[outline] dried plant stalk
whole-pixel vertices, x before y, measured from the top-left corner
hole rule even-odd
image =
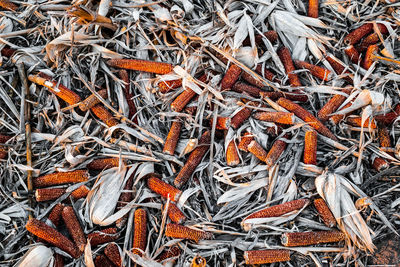
[[[90,109],[96,105],[100,103],[100,100],[93,94],[91,95],[80,103],[79,106],[79,107],[82,111],[86,111]],[[107,97],[107,91],[106,89],[102,89],[97,92],[103,99]]]
[[[126,69],[146,72],[158,74],[167,74],[173,71],[173,66],[172,64],[160,62],[152,61],[137,59],[112,59],[107,61],[107,64],[111,66],[112,67]]]
[[[145,209],[140,208],[135,210],[134,217],[134,229],[132,251],[135,254],[142,255],[141,251],[145,251],[146,247],[147,237],[147,214]]]
[[[283,124],[288,124],[290,125],[294,123],[294,115],[293,113],[283,112],[258,112],[253,115],[253,116],[255,119],[265,121],[278,123]]]
[[[302,85],[298,76],[294,73],[292,72],[296,70],[293,63],[289,49],[285,47],[281,47],[277,52],[280,59],[282,63],[283,64],[289,79],[291,86],[296,87],[302,86]]]
[[[343,40],[346,45],[353,45],[357,43],[359,41],[365,36],[373,31],[373,24],[371,23],[366,23],[349,33]]]
[[[258,264],[264,264],[288,261],[290,260],[290,250],[270,249],[268,250],[260,250],[244,251],[244,255],[245,263],[249,265]]]
[[[37,178],[33,180],[34,188],[43,187],[57,185],[72,183],[78,183],[87,181],[89,177],[89,174],[87,170],[75,170],[77,171],[63,172],[59,172],[42,176],[38,177]]]
[[[265,161],[267,169],[271,168],[278,160],[282,153],[285,151],[287,144],[285,141],[278,139],[280,140],[276,140],[272,146],[265,159]],[[288,138],[288,135],[285,135],[284,138]]]
[[[212,239],[213,236],[212,233],[200,230],[196,230],[182,225],[170,223],[168,223],[166,227],[165,234],[166,236],[174,238],[183,239],[187,239],[195,241],[196,243],[200,240],[207,239]]]
[[[240,67],[235,64],[231,64],[228,69],[223,78],[221,82],[221,89],[223,90],[227,90],[231,88],[239,78],[242,71]]]
[[[181,249],[177,246],[172,246],[174,247],[171,247],[158,256],[157,259],[158,262],[161,262],[167,259],[174,257],[178,257],[181,253]]]
[[[235,129],[239,128],[250,116],[252,111],[249,108],[245,107],[244,107],[232,117],[230,121],[230,125]]]
[[[328,120],[330,116],[330,114],[334,113],[343,103],[347,98],[347,97],[342,95],[336,94],[326,102],[326,103],[320,110],[317,115],[317,117],[322,121],[320,122],[324,122]],[[351,89],[348,89],[344,90],[344,93],[349,94],[351,91]]]
[[[134,95],[130,92],[130,82],[129,75],[127,71],[123,69],[122,69],[118,71],[120,78],[124,81],[125,85],[123,88],[124,90],[125,99],[126,99],[129,109],[129,118],[136,124],[138,124],[138,120],[136,115],[137,111],[136,107],[133,100]]]
[[[87,238],[90,242],[91,246],[94,247],[98,245],[114,241],[119,237],[119,234],[117,232],[117,228],[108,228],[100,231],[96,231],[92,233],[88,234]]]
[[[226,162],[228,166],[234,166],[239,164],[240,162],[239,154],[238,153],[236,143],[234,139],[232,139],[229,143],[226,149]]]
[[[309,164],[316,165],[317,163],[317,132],[313,130],[309,130],[311,131],[306,131],[305,135],[304,150],[304,154],[303,158],[305,164]]]
[[[176,80],[162,81],[158,83],[159,91],[162,93],[166,93],[177,88],[181,87],[182,85],[182,80],[180,79],[178,79]]]
[[[169,198],[172,201],[178,201],[182,193],[182,191],[178,189],[173,186],[166,183],[159,179],[160,176],[154,173],[152,173],[145,176],[146,179],[147,177],[147,185],[149,189],[155,192],[165,198]]]
[[[17,6],[9,1],[10,0],[0,0],[0,7],[4,9],[12,11],[16,11],[18,8],[18,6]]]
[[[170,130],[164,144],[163,152],[167,154],[173,155],[178,142],[181,130],[182,124],[179,120],[179,118],[176,118],[173,122],[171,126]]]
[[[304,232],[288,233],[284,233],[281,238],[282,244],[289,247],[315,245],[315,244],[326,243],[338,242],[344,240],[345,236],[344,232],[338,231],[316,231],[314,232]]]
[[[86,238],[84,233],[74,211],[72,207],[68,206],[65,206],[62,212],[62,217],[67,229],[76,245],[79,249],[79,250],[83,252],[85,248],[86,242]]]
[[[167,214],[169,218],[170,218],[172,222],[179,224],[181,224],[186,221],[187,218],[186,217],[180,209],[174,203],[170,202],[168,208]]]
[[[96,159],[90,162],[87,166],[88,169],[93,170],[102,170],[111,168],[120,166],[119,165],[119,158],[118,158],[112,157],[114,158],[108,158]]]
[[[77,17],[82,20],[89,22],[104,23],[112,24],[112,23],[111,19],[100,15],[99,14],[86,9],[86,7],[80,6],[71,6],[67,11],[68,15]]]
[[[116,266],[122,266],[122,261],[119,249],[117,244],[115,243],[109,243],[106,247],[104,251],[104,253],[109,260]]]
[[[332,228],[333,227],[336,225],[336,220],[326,203],[322,198],[317,198],[319,199],[315,199],[313,203],[318,212],[318,213],[322,220],[327,226]]]
[[[318,18],[319,12],[318,13],[319,5],[319,0],[309,0],[308,15],[309,17]]]
[[[109,127],[111,127],[117,125],[118,123],[117,121],[113,116],[105,107],[100,104],[98,104],[96,105],[90,109],[96,117],[100,119],[102,121]]]
[[[247,147],[247,150],[255,156],[260,160],[265,162],[268,154],[266,150],[257,142],[254,140],[250,142]]]
[[[62,212],[64,208],[64,205],[60,203],[56,204],[58,205],[55,205],[51,212],[50,212],[48,216],[48,220],[50,220],[53,224],[54,226],[58,227],[61,221],[62,217]]]
[[[307,199],[299,199],[269,207],[253,213],[247,216],[243,221],[250,219],[257,218],[259,218],[278,217],[290,212],[301,209],[305,206],[309,204],[309,200]]]
[[[246,132],[242,137],[238,145],[238,149],[242,150],[243,151],[248,152],[248,147],[250,143],[254,140],[254,135],[252,133],[248,132]]]
[[[36,219],[30,219],[26,225],[26,229],[32,234],[59,248],[64,251],[70,255],[74,258],[78,258],[81,254],[79,250],[71,240],[70,240],[55,229],[47,225],[47,224]]]

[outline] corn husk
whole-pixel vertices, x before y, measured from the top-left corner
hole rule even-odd
[[[14,266],[23,267],[48,267],[53,266],[54,259],[53,255],[53,251],[49,248],[43,245],[39,244],[38,244],[28,250],[22,258],[19,263],[18,263]]]

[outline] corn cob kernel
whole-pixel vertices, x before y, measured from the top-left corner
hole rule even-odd
[[[179,224],[181,224],[186,221],[187,218],[186,217],[183,213],[174,203],[170,202],[168,208],[167,214],[169,218],[170,218],[172,222]]]
[[[304,153],[303,160],[305,164],[309,164],[316,165],[317,163],[317,132],[310,130],[305,133]]]
[[[77,104],[77,103],[81,102],[81,98],[76,93],[64,86],[51,79],[51,78],[46,75],[49,79],[41,77],[45,75],[29,75],[28,78],[30,81],[45,87],[47,88],[54,94],[66,102],[71,105]]]
[[[83,111],[86,111],[90,109],[101,102],[93,93],[79,104],[79,108]],[[102,89],[97,92],[103,99],[107,97],[107,91],[106,89]]]
[[[165,260],[170,258],[179,256],[181,254],[181,250],[178,246],[174,246],[165,251],[157,257],[157,261],[160,262],[164,261]]]
[[[34,187],[38,188],[39,187],[58,185],[71,183],[75,183],[84,182],[88,180],[89,176],[89,174],[87,170],[75,170],[77,171],[63,172],[59,172],[42,176],[39,177],[33,180]]]
[[[349,33],[343,40],[346,45],[353,45],[357,43],[359,41],[366,35],[372,32],[373,30],[373,24],[371,23],[366,23]]]
[[[268,153],[267,152],[259,143],[254,140],[250,142],[247,147],[247,150],[255,156],[260,160],[265,162]]]
[[[111,168],[120,166],[119,165],[119,158],[114,157],[112,158],[108,158],[96,159],[90,162],[87,166],[88,169],[93,170],[102,170]]]
[[[315,199],[313,203],[318,212],[318,213],[322,220],[327,226],[332,228],[333,227],[336,225],[336,220],[326,203],[322,198],[317,198],[319,199]]]
[[[71,240],[70,240],[55,229],[47,225],[47,224],[36,219],[30,219],[26,225],[26,229],[32,234],[59,248],[64,251],[70,255],[74,258],[78,258],[81,254],[79,250]]]
[[[57,204],[56,204],[49,214],[48,216],[48,220],[50,220],[56,228],[57,227],[61,224],[60,223],[62,218],[62,210],[64,209],[64,205],[60,203],[59,203]]]
[[[134,181],[135,176],[134,173],[133,173],[126,182],[123,191],[120,196],[117,205],[117,210],[118,210],[122,208],[128,203],[133,200],[133,192],[132,192]],[[129,214],[127,214],[117,220],[116,223],[117,228],[120,229],[125,225],[128,218]]]
[[[159,91],[162,93],[166,93],[177,88],[182,86],[182,80],[180,79],[175,80],[163,81],[162,81],[158,83]]]
[[[368,70],[370,68],[374,61],[373,58],[374,54],[376,53],[378,49],[378,45],[376,44],[372,45],[370,45],[367,49],[362,65],[364,69]]]
[[[378,127],[373,119],[369,119],[365,120],[363,126],[362,123],[362,118],[358,116],[356,117],[348,117],[346,120],[348,124],[358,127],[365,127],[367,128],[372,127],[370,128],[375,129]]]
[[[94,261],[95,267],[108,267],[113,266],[113,264],[106,256],[102,255],[97,255]]]
[[[301,119],[310,124],[310,126],[317,130],[320,133],[336,141],[337,141],[337,139],[335,135],[324,125],[315,117],[310,113],[299,105],[291,101],[284,98],[280,98],[277,102],[279,105],[291,112],[292,112]]]
[[[54,256],[54,262],[53,267],[64,267],[64,260],[63,256],[59,255],[61,254],[56,253]]]
[[[389,168],[389,163],[384,159],[380,157],[374,156],[376,157],[372,157],[372,166],[375,170],[379,172],[384,170],[388,168]]]
[[[19,8],[14,4],[12,3],[8,0],[0,0],[0,7],[4,9],[12,11],[15,11]]]
[[[319,0],[309,0],[308,12],[308,16],[314,18],[318,18],[319,12],[318,13],[319,4]]]
[[[165,234],[166,236],[174,238],[183,239],[187,239],[195,241],[196,243],[200,240],[205,239],[211,239],[212,237],[212,233],[200,230],[196,230],[182,225],[170,223],[168,223],[166,227]]]
[[[287,250],[269,249],[271,250],[260,250],[244,251],[244,255],[245,263],[249,265],[258,264],[263,264],[281,262],[290,260],[290,252],[291,251]]]
[[[114,241],[119,237],[119,234],[117,232],[117,228],[108,228],[100,231],[96,231],[89,234],[88,234],[87,238],[90,242],[91,246],[94,247],[98,245]]]
[[[322,67],[305,62],[306,61],[295,60],[294,62],[298,69],[299,68],[306,69],[310,71],[310,72],[313,76],[318,78],[324,81],[328,81],[331,77],[331,72],[328,70]]]
[[[179,120],[175,120],[172,124],[169,132],[164,144],[163,152],[168,154],[173,155],[175,151],[176,146],[178,142],[182,124]]]
[[[301,209],[305,206],[309,204],[309,200],[307,199],[299,199],[269,207],[253,213],[246,217],[243,221],[250,219],[257,218],[259,218],[278,217],[290,212]]]
[[[234,166],[239,164],[240,162],[240,160],[237,148],[236,143],[234,139],[232,139],[229,143],[226,149],[226,161],[228,166]]]
[[[192,260],[190,267],[205,267],[207,266],[207,262],[205,258],[200,256],[201,255],[196,255],[198,256],[195,256]]]
[[[223,90],[227,90],[231,88],[239,78],[242,71],[240,67],[235,64],[231,64],[225,74],[221,82],[221,89]]]
[[[345,236],[341,231],[317,231],[313,232],[304,232],[288,233],[284,233],[281,237],[282,244],[289,247],[314,245],[316,244],[325,243],[338,242],[344,240]]]
[[[258,112],[253,115],[253,116],[255,119],[265,121],[278,123],[283,124],[288,124],[290,125],[294,123],[294,115],[293,113],[283,112]]]
[[[355,64],[357,64],[360,58],[360,55],[357,49],[352,45],[350,45],[344,50],[349,59]]]
[[[107,64],[113,67],[132,70],[140,71],[158,74],[167,74],[173,71],[173,66],[172,64],[160,62],[144,60],[134,59],[112,59],[107,61]]]
[[[249,108],[245,107],[244,107],[232,117],[230,122],[231,126],[235,129],[239,128],[250,116],[252,111]]]
[[[189,179],[195,170],[196,168],[200,163],[203,157],[209,149],[211,140],[211,135],[209,131],[207,131],[202,134],[197,147],[192,151],[187,160],[185,164],[180,171],[174,181],[174,185],[178,188],[182,187]]]
[[[127,71],[123,69],[122,69],[118,71],[120,78],[124,81],[125,85],[123,88],[125,97],[126,100],[129,108],[129,118],[136,124],[138,124],[138,120],[136,115],[137,111],[136,107],[133,100],[134,95],[130,92],[130,82],[129,75]]]
[[[279,57],[281,61],[284,66],[286,73],[288,76],[291,86],[296,87],[302,86],[302,85],[299,78],[296,73],[291,73],[296,70],[293,63],[289,49],[285,47],[281,47],[277,52]]]
[[[252,133],[246,132],[242,137],[238,145],[238,149],[242,150],[243,151],[248,152],[248,146],[254,139],[254,137]]]
[[[117,125],[118,123],[117,121],[113,116],[105,107],[100,104],[97,104],[90,109],[96,117],[100,119],[102,121],[109,127],[111,127]]]
[[[133,251],[131,251],[135,254],[141,255],[143,253],[140,251],[145,251],[146,247],[147,233],[147,217],[146,210],[145,210],[141,208],[135,210],[134,217],[134,225],[133,246],[132,244]]]
[[[169,198],[172,201],[178,201],[182,193],[182,191],[178,189],[173,186],[166,183],[159,179],[160,176],[154,173],[152,173],[145,176],[146,179],[147,177],[147,185],[149,189],[160,195],[165,198]]]
[[[115,243],[109,243],[106,247],[104,251],[104,253],[109,260],[116,266],[122,266],[122,261],[119,248],[117,244]]]
[[[77,218],[73,208],[69,206],[65,206],[62,212],[62,217],[67,229],[76,245],[79,249],[79,250],[83,252],[86,244],[86,239],[85,235]]]
[[[317,115],[321,122],[324,122],[328,120],[330,116],[330,114],[336,111],[343,103],[347,98],[347,97],[342,95],[336,94],[326,102],[326,103],[320,110]],[[347,89],[343,91],[345,92],[343,93],[350,94],[351,90],[352,89]]]

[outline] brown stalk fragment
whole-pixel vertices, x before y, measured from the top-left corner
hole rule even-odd
[[[116,266],[122,266],[122,261],[119,248],[117,244],[112,242],[107,245],[104,251],[104,253],[109,260]]]
[[[335,226],[336,224],[336,220],[326,203],[322,198],[319,198],[314,200],[314,205],[317,210],[320,217],[324,223],[326,225],[331,228]]]
[[[244,251],[244,257],[246,265],[264,264],[288,261],[290,260],[290,250],[270,249],[268,250],[260,250]]]
[[[239,128],[249,117],[250,117],[252,110],[246,107],[244,107],[232,117],[230,121],[230,125],[235,129]]]
[[[126,69],[146,72],[158,74],[167,74],[173,71],[173,66],[172,64],[160,62],[152,61],[137,59],[111,59],[107,61],[107,64],[111,66],[112,67]]]
[[[115,31],[118,27],[112,23],[111,19],[101,15],[88,9],[84,6],[80,6],[74,5],[75,6],[71,6],[67,11],[67,15],[78,18],[78,23],[83,24],[87,24],[94,23],[108,28]]]
[[[279,217],[285,214],[293,211],[302,209],[305,206],[309,204],[309,200],[307,199],[299,199],[273,206],[269,207],[253,213],[246,217],[243,221],[250,219],[257,218]]]
[[[231,88],[239,78],[240,75],[242,71],[240,67],[235,64],[232,63],[229,67],[224,76],[221,82],[221,89],[223,90],[227,90]]]
[[[361,26],[357,28],[348,34],[343,40],[346,45],[353,45],[357,43],[359,41],[365,36],[373,31],[373,24],[371,23],[366,23]]]
[[[125,84],[123,88],[125,97],[126,100],[129,108],[129,118],[136,124],[138,124],[138,120],[136,115],[137,111],[136,107],[133,100],[134,95],[130,92],[130,82],[129,75],[127,71],[123,69],[122,69],[118,72],[120,77],[124,82]]]
[[[147,214],[145,209],[139,208],[135,210],[134,217],[134,231],[133,238],[132,253],[140,255],[142,255],[143,251],[145,251],[146,247],[147,237]]]
[[[46,175],[38,177],[37,178],[33,180],[34,187],[36,188],[49,186],[65,184],[72,183],[78,183],[87,181],[89,177],[89,174],[87,170],[74,170],[76,171],[64,172],[59,172]]]
[[[227,146],[226,151],[226,162],[228,166],[235,166],[239,164],[240,162],[240,160],[237,148],[236,143],[234,139],[232,139]]]
[[[248,146],[254,139],[254,137],[252,133],[246,132],[242,137],[238,145],[238,149],[243,151],[248,152]]]
[[[326,103],[320,110],[317,114],[317,117],[321,120],[319,121],[324,122],[328,120],[330,116],[330,114],[334,113],[343,103],[347,98],[348,97],[339,94],[335,94],[332,98],[329,99]],[[351,91],[351,89],[348,89],[344,90],[344,93],[349,94]]]
[[[172,247],[171,247],[165,251],[157,257],[157,261],[160,262],[165,261],[165,260],[173,257],[177,257],[181,254],[181,250],[178,246],[174,246]]]
[[[102,255],[97,255],[94,261],[95,267],[108,267],[113,266],[113,264],[106,256]]]
[[[0,53],[2,57],[3,56],[9,58],[11,58],[16,51],[17,50],[8,47],[4,47],[1,51]]]
[[[264,162],[265,162],[268,154],[266,150],[257,142],[254,140],[250,142],[247,147],[247,150],[255,156],[260,160]]]
[[[296,67],[300,69],[300,68],[309,70],[312,75],[324,81],[328,81],[331,77],[331,73],[329,70],[319,66],[311,64],[307,62],[298,60],[294,60]]]
[[[192,151],[187,160],[185,164],[180,171],[174,181],[174,185],[178,188],[182,187],[189,179],[195,170],[196,168],[200,163],[203,157],[209,149],[211,140],[211,136],[210,131],[207,131],[202,134],[197,147]]]
[[[306,232],[286,233],[282,234],[281,239],[283,245],[288,247],[303,246],[313,245],[323,243],[327,243],[338,242],[344,240],[345,236],[344,232],[334,230],[332,231],[322,231]]]
[[[35,197],[37,202],[42,202],[54,200],[58,199],[61,196],[66,192],[66,188],[40,188],[42,189],[37,189],[35,192]],[[88,193],[90,190],[87,186],[83,185],[72,192],[71,193],[72,198],[75,200],[86,197]]]
[[[380,157],[374,156],[376,157],[372,157],[372,166],[375,170],[379,172],[384,170],[388,168],[389,168],[389,163],[384,159]]]
[[[346,54],[349,58],[354,64],[358,64],[359,58],[360,60],[360,55],[357,49],[352,45],[351,45],[344,49],[344,50]]]
[[[167,214],[171,221],[178,224],[181,224],[186,221],[187,218],[186,217],[183,213],[178,207],[178,206],[171,202],[170,201],[168,208]]]
[[[76,245],[82,253],[84,251],[86,243],[86,239],[85,235],[77,218],[73,208],[69,206],[65,206],[62,212],[62,217],[67,229]]]
[[[365,120],[363,126],[362,123],[362,118],[358,116],[356,117],[348,117],[345,121],[351,125],[358,127],[362,127],[375,129],[378,127],[373,119],[367,119]]]
[[[113,116],[105,107],[100,104],[97,104],[90,109],[96,117],[100,119],[102,121],[109,127],[111,127],[117,125],[118,123],[117,121]]]
[[[319,12],[318,13],[319,9],[318,11],[319,5],[319,0],[309,0],[308,12],[308,16],[314,18],[318,18]]]
[[[344,119],[345,115],[341,114],[336,114],[338,115],[332,115],[329,119],[329,120],[333,125],[337,125],[338,123]],[[348,103],[341,109],[340,110],[350,107],[353,104],[350,102]]]
[[[285,141],[279,139],[275,141],[267,155],[265,159],[265,164],[266,162],[267,169],[271,168],[278,160],[282,153],[285,151],[287,144]],[[288,136],[287,134],[282,137],[287,138],[288,138]]]
[[[102,170],[120,166],[119,165],[119,158],[113,157],[111,158],[106,158],[96,159],[90,162],[87,166],[88,169],[93,170]]]
[[[258,112],[253,115],[253,116],[255,119],[265,121],[278,123],[282,124],[286,124],[290,125],[294,123],[294,115],[293,113],[283,112]]]
[[[302,85],[299,78],[297,74],[296,74],[292,72],[296,70],[292,60],[291,55],[289,49],[285,47],[281,47],[277,52],[280,59],[282,63],[283,64],[289,79],[291,86],[296,87],[302,86]]]
[[[336,141],[338,140],[334,134],[324,125],[315,117],[310,113],[299,105],[289,100],[284,98],[280,98],[277,102],[278,104],[287,110],[294,113],[295,115],[301,119],[306,122],[320,133],[323,135],[328,137]]]
[[[173,155],[178,142],[181,130],[182,124],[179,120],[179,118],[176,118],[173,122],[171,126],[170,130],[164,144],[163,152],[170,155]]]
[[[17,6],[9,1],[10,0],[0,0],[0,7],[4,9],[12,11],[16,11],[18,8],[18,6]]]
[[[94,247],[98,245],[103,244],[114,241],[119,237],[119,234],[117,232],[117,228],[108,228],[100,231],[96,231],[89,234],[88,234],[87,238],[90,242],[91,246]]]
[[[26,225],[26,229],[32,234],[59,248],[64,251],[70,255],[74,258],[78,258],[81,254],[79,250],[71,240],[70,240],[55,229],[49,226],[45,223],[36,219],[30,219]]]
[[[162,81],[158,83],[159,91],[162,93],[166,93],[177,88],[181,87],[182,85],[182,80],[180,79],[178,79],[176,80]]]
[[[28,78],[30,81],[45,87],[49,89],[50,91],[51,92],[66,102],[71,105],[77,104],[77,103],[81,102],[81,98],[74,92],[61,84],[59,84],[48,76],[44,74],[40,74],[38,75],[29,75]],[[41,77],[44,76],[46,77]]]
[[[48,220],[50,220],[56,228],[57,227],[61,224],[60,223],[62,218],[62,212],[64,208],[64,205],[60,203],[57,203],[49,214],[48,216]]]
[[[309,164],[316,165],[317,163],[317,132],[313,130],[309,130],[311,131],[306,131],[305,136],[304,149],[304,153],[303,157],[304,161],[305,164]]]
[[[133,192],[132,192],[134,181],[134,177],[135,177],[134,173],[133,173],[126,182],[123,191],[122,191],[117,204],[117,210],[119,210],[123,208],[126,204],[133,200]],[[116,225],[119,230],[120,229],[125,225],[128,218],[129,214],[125,214],[124,216],[118,219],[117,218]]]
[[[212,233],[200,230],[196,230],[182,225],[170,223],[168,223],[166,227],[165,234],[168,238],[169,237],[180,239],[187,239],[195,241],[196,243],[200,240],[207,239],[212,239],[213,236]]]
[[[160,175],[153,173],[149,174],[144,177],[147,178],[147,185],[149,189],[163,197],[175,202],[178,201],[182,193],[182,191],[178,189],[173,186],[166,183],[160,179],[159,180]]]
[[[83,111],[86,111],[90,109],[101,102],[93,93],[79,104],[79,108]],[[107,97],[107,91],[106,89],[102,89],[97,92],[103,99]]]
[[[376,44],[372,45],[370,45],[367,49],[362,65],[364,69],[368,70],[370,68],[374,61],[373,57],[374,55],[378,50],[378,45]]]

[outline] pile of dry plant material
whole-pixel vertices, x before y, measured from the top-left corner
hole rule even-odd
[[[79,0],[29,1],[0,0],[0,266],[238,266],[273,263],[278,266],[357,266],[398,264],[399,259],[400,191],[400,89],[400,4],[393,0],[359,1],[223,0]]]

